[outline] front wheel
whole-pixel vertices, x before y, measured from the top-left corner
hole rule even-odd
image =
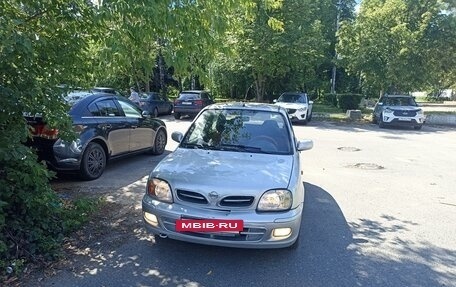
[[[174,116],[175,119],[180,119],[181,115],[180,113],[176,113],[175,111]]]
[[[93,142],[89,143],[84,152],[81,162],[80,170],[82,179],[87,180],[93,180],[99,178],[103,173],[105,169],[107,160],[106,158],[106,154],[104,150],[100,144]]]
[[[156,134],[153,148],[151,152],[152,154],[157,155],[158,155],[162,154],[165,150],[165,149],[167,142],[167,136],[163,129],[159,129]]]
[[[312,111],[311,113],[307,115],[307,122],[310,122],[312,119]]]
[[[153,117],[156,118],[158,117],[159,113],[157,108],[155,108],[153,112]]]
[[[414,129],[417,130],[421,130],[422,126],[423,125],[417,125],[419,126],[414,126]]]
[[[377,120],[379,128],[384,128],[385,126],[384,122],[383,121],[383,114],[381,114],[378,120]]]

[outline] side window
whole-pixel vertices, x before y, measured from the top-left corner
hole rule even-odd
[[[113,100],[102,100],[95,103],[95,104],[98,109],[98,114],[97,112],[96,116],[109,117],[120,116],[121,114],[114,102]]]
[[[101,116],[101,114],[96,104],[95,103],[91,103],[88,107],[88,109],[91,115],[96,117],[97,116]]]
[[[201,93],[201,98],[204,99],[208,99],[208,97],[207,93]]]
[[[124,113],[126,117],[135,118],[142,118],[142,116],[140,110],[134,106],[129,103],[123,101],[119,101],[119,103],[124,112]]]

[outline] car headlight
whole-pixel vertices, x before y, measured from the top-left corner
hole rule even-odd
[[[147,187],[147,191],[149,195],[161,201],[171,203],[173,202],[173,199],[171,189],[169,185],[166,181],[157,178],[153,178],[148,180]]]
[[[275,190],[270,190],[264,193],[260,199],[258,204],[257,211],[278,211],[287,210],[291,208],[292,202],[292,195],[289,190],[279,189],[273,189]]]
[[[388,108],[383,111],[385,114],[389,114],[393,113],[393,110],[392,110]]]
[[[307,111],[307,107],[303,107],[298,110],[303,112]]]

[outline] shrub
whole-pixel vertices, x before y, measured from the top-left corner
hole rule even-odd
[[[358,109],[359,107],[360,102],[363,96],[358,94],[338,94],[337,97],[337,106],[345,112],[345,111],[349,110]]]
[[[336,94],[326,93],[327,94],[323,94],[319,97],[319,101],[324,104],[329,105],[336,107],[337,105],[337,96]]]

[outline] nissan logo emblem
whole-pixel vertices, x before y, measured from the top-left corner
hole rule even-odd
[[[213,191],[209,193],[209,197],[213,200],[217,199],[219,196],[219,194],[217,192]]]

